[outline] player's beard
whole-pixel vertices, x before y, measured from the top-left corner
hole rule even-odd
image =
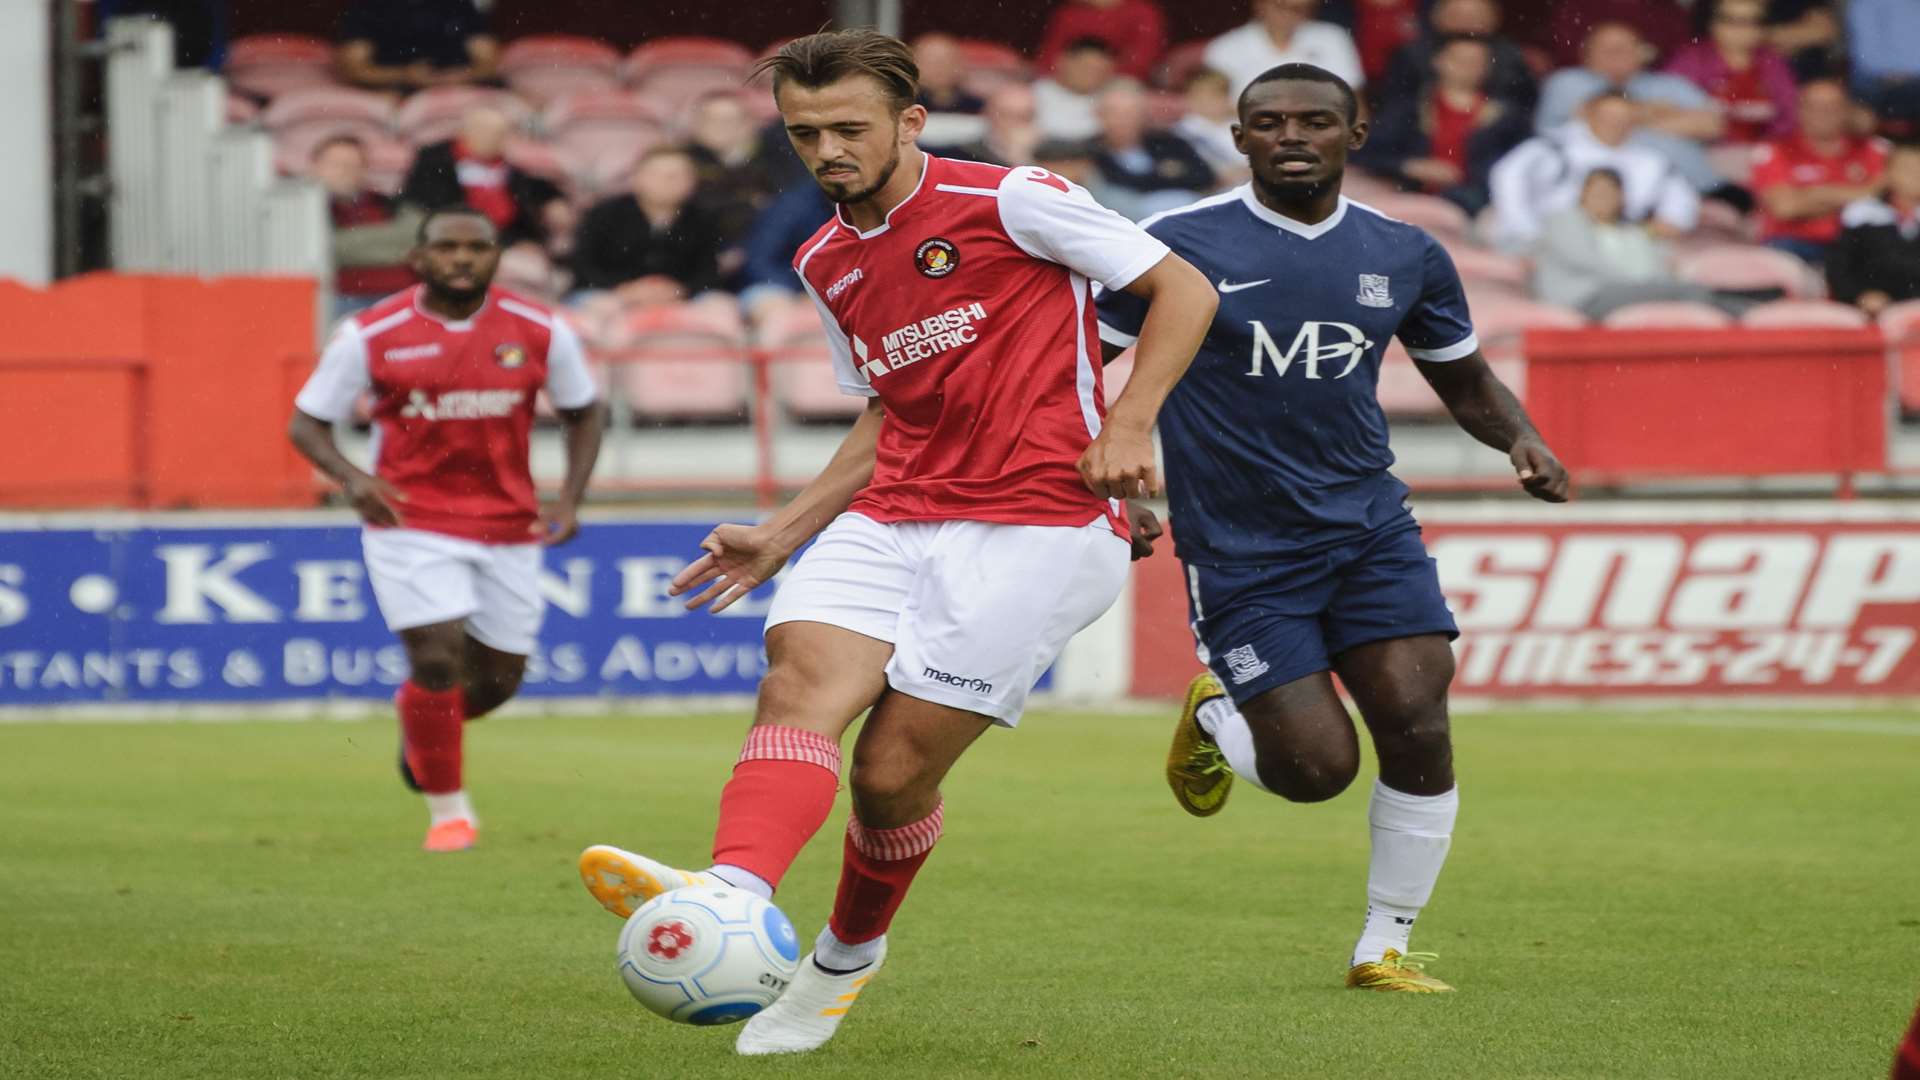
[[[844,188],[838,190],[823,183],[822,190],[832,202],[843,205],[861,202],[872,197],[888,183],[900,164],[899,144],[896,138],[891,155],[873,183],[854,192]]]
[[[475,275],[476,284],[472,287],[458,288],[441,281],[427,280],[426,285],[431,298],[448,307],[460,307],[472,304],[486,295],[490,282],[486,277]]]
[[[1313,180],[1301,181],[1285,179],[1267,180],[1255,174],[1254,181],[1273,202],[1284,204],[1310,201],[1321,197],[1331,190],[1338,190],[1343,181],[1344,168],[1331,171],[1327,176]]]

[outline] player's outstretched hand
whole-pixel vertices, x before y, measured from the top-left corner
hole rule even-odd
[[[362,475],[349,480],[344,487],[344,493],[349,503],[365,523],[377,527],[396,527],[402,524],[393,504],[406,502],[405,497],[387,481],[372,475]]]
[[[720,613],[778,572],[790,553],[780,549],[771,534],[762,527],[724,524],[716,527],[701,544],[706,553],[674,578],[669,589],[669,595],[678,596],[697,590],[701,590],[685,603],[689,610],[711,603],[711,612]]]
[[[1092,442],[1079,460],[1078,468],[1083,480],[1093,493],[1103,498],[1118,499],[1158,496],[1161,492],[1155,460],[1151,433],[1108,425]]]
[[[1132,559],[1137,561],[1153,554],[1155,541],[1164,535],[1164,528],[1152,511],[1144,506],[1130,505],[1127,510],[1131,528]]]
[[[576,507],[566,503],[557,503],[548,508],[534,528],[540,543],[549,547],[564,544],[577,536],[580,530]]]
[[[1533,497],[1550,502],[1566,502],[1569,497],[1569,477],[1565,468],[1542,442],[1534,438],[1525,438],[1514,444],[1510,453],[1510,458],[1522,487]]]

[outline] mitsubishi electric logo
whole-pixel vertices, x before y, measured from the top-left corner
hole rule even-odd
[[[979,333],[976,323],[988,317],[983,304],[975,302],[924,318],[888,333],[882,341],[882,355],[873,356],[865,342],[856,336],[851,336],[851,344],[859,366],[868,376],[870,381],[888,373],[976,341]]]
[[[447,391],[434,400],[425,390],[415,389],[410,392],[408,404],[402,408],[400,415],[405,418],[431,421],[490,419],[511,416],[524,400],[525,391],[518,389],[472,390]]]

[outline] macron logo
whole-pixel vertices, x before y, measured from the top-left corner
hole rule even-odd
[[[834,301],[851,286],[863,279],[863,273],[860,268],[856,268],[832,284],[827,290],[825,296],[828,301]]]
[[[442,348],[438,342],[414,346],[390,349],[386,350],[383,355],[385,360],[392,362],[401,362],[426,358],[441,354]]]

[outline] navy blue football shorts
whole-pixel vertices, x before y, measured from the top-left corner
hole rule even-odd
[[[1328,548],[1255,566],[1186,565],[1191,620],[1199,659],[1213,670],[1236,703],[1244,702],[1270,689],[1332,667],[1332,660],[1350,648],[1375,641],[1435,633],[1458,637],[1458,629],[1442,593],[1435,564],[1424,547],[1418,525],[1409,520]]]

